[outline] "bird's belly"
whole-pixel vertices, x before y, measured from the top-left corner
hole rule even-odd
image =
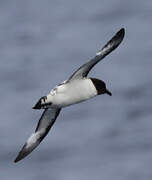
[[[83,82],[82,83],[74,84],[74,83],[69,85],[67,88],[58,89],[57,93],[56,94],[53,98],[53,104],[54,106],[63,107],[68,106],[74,104],[76,104],[91,98],[97,95],[96,89],[95,88],[90,80],[83,80]]]
[[[54,96],[53,105],[63,107],[78,103],[79,103],[88,99],[92,97],[86,97],[84,96],[82,97],[77,94],[73,95],[75,94],[68,95],[70,94],[57,94],[55,98]]]

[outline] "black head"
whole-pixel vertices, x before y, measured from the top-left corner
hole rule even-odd
[[[106,87],[106,85],[104,81],[94,78],[90,78],[92,81],[97,91],[98,95],[102,94],[106,94],[105,93],[109,95],[110,96],[112,96],[112,94]]]

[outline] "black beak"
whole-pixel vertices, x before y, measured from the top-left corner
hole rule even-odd
[[[108,90],[106,89],[105,93],[109,95],[110,96],[112,96],[112,93]]]

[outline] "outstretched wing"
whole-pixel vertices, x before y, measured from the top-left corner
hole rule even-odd
[[[122,29],[120,29],[104,47],[97,53],[96,52],[96,56],[92,59],[86,63],[84,64],[77,70],[72,74],[68,80],[69,81],[75,79],[80,79],[87,76],[89,72],[94,66],[95,65],[100,61],[106,56],[119,46],[119,45],[122,41],[124,37],[125,33],[125,31],[123,27]]]
[[[37,127],[35,131],[28,139],[24,145],[22,149],[19,153],[17,157],[14,162],[17,162],[25,157],[35,149],[40,143],[48,133],[50,129],[54,123],[56,119],[59,114],[61,109],[59,108],[51,108],[49,109],[45,109],[38,123]]]

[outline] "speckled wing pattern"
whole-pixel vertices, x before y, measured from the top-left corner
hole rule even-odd
[[[124,28],[123,28],[119,30],[112,38],[97,54],[96,52],[96,56],[92,59],[86,63],[84,64],[77,70],[72,74],[68,80],[69,81],[76,79],[80,79],[87,76],[90,70],[100,61],[106,56],[110,53],[117,48],[122,41],[124,37],[125,33],[125,32]]]
[[[49,108],[45,109],[38,123],[37,127],[35,131],[28,139],[24,145],[22,149],[19,153],[17,157],[14,162],[17,162],[25,157],[33,151],[40,143],[48,133],[55,121],[59,114],[61,110],[61,108]]]

